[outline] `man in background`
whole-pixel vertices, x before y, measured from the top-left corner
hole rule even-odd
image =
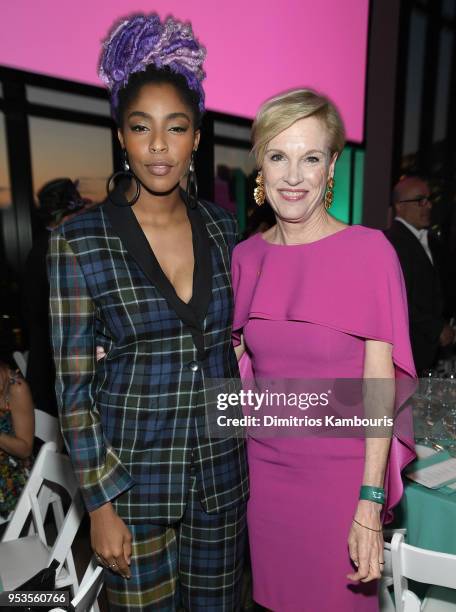
[[[447,347],[453,343],[455,337],[453,328],[445,322],[443,315],[443,299],[439,276],[429,244],[428,229],[430,225],[432,205],[429,184],[423,179],[417,176],[403,178],[395,186],[393,192],[393,204],[395,211],[395,217],[391,227],[385,234],[397,252],[405,279],[408,300],[411,343],[416,368],[418,373],[430,368],[435,364],[439,347]]]

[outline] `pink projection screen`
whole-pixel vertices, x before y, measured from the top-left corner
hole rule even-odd
[[[171,14],[178,18],[191,21],[195,32],[207,49],[206,79],[207,107],[211,110],[252,118],[260,103],[268,97],[291,87],[308,86],[327,94],[336,102],[345,120],[348,139],[359,143],[363,140],[364,104],[368,26],[368,0],[283,0],[279,3],[263,0],[79,0],[72,2],[58,0],[16,0],[2,3],[0,26],[0,65],[92,84],[100,85],[96,72],[100,44],[112,22],[125,14],[156,11],[163,17]]]

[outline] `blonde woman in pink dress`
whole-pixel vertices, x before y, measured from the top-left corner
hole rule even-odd
[[[330,215],[335,165],[344,145],[344,128],[337,110],[328,99],[310,90],[289,91],[266,102],[261,108],[253,126],[253,141],[259,175],[256,194],[257,204],[266,198],[275,213],[276,224],[263,234],[257,234],[236,247],[233,256],[233,283],[235,298],[234,337],[241,370],[250,368],[255,378],[274,379],[394,379],[400,377],[412,381],[416,376],[409,342],[406,300],[402,274],[394,251],[381,232],[361,226],[348,227]],[[248,444],[251,490],[248,518],[255,601],[274,612],[378,611],[377,585],[383,566],[382,522],[391,518],[390,509],[399,502],[402,492],[400,469],[414,457],[412,436],[396,434],[391,437],[352,438],[250,437]],[[396,406],[405,398],[396,397]]]

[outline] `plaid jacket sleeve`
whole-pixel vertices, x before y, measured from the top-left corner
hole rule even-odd
[[[95,357],[96,319],[96,309],[88,291],[85,279],[76,256],[67,240],[56,231],[51,237],[48,257],[50,289],[50,311],[51,333],[56,369],[56,390],[62,433],[78,479],[87,509],[91,511],[115,498],[134,484],[127,470],[104,438],[99,414],[94,400],[96,388],[96,361]]]
[[[228,239],[230,258],[231,260],[233,250],[236,245],[240,239],[239,230],[239,226],[236,218],[233,216],[232,222],[229,227],[228,232]]]

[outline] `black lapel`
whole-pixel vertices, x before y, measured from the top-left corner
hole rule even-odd
[[[207,228],[199,208],[191,208],[187,203],[187,210],[192,229],[193,243],[195,262],[192,297],[189,303],[185,304],[177,295],[173,287],[162,270],[130,206],[117,206],[107,199],[104,208],[114,231],[119,237],[123,245],[142,270],[152,285],[154,285],[183,323],[189,327],[199,354],[199,358],[203,358],[204,348],[202,329],[212,296],[212,263],[210,253],[210,242]],[[116,201],[126,202],[122,189],[120,186],[115,191],[114,197]],[[185,193],[181,192],[182,198],[186,201]]]
[[[103,206],[114,232],[120,239],[123,245],[129,253],[135,260],[152,285],[156,285],[154,258],[151,257],[151,250],[146,238],[139,225],[134,214],[129,206],[116,206],[107,199]]]
[[[212,287],[213,271],[211,253],[211,244],[207,227],[201,211],[200,205],[193,208],[186,202],[188,214],[192,228],[196,270],[195,271],[192,298],[189,304],[195,312],[202,328],[208,311],[210,302],[212,298]],[[182,190],[181,194],[185,202],[186,200],[186,194]]]

